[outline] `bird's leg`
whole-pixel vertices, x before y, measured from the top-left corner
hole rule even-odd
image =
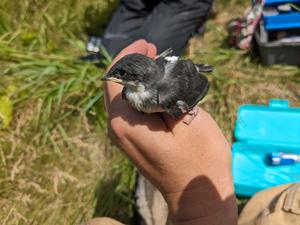
[[[199,111],[199,107],[197,106],[196,106],[191,110],[184,116],[183,121],[185,124],[189,125],[192,121],[197,115]]]

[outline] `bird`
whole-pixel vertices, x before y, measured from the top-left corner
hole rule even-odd
[[[146,113],[153,113],[166,112],[173,116],[176,120],[182,115],[188,113],[193,114],[198,103],[206,94],[209,88],[209,83],[207,77],[202,74],[202,72],[212,72],[214,67],[207,64],[194,64],[192,60],[186,59],[181,59],[177,56],[171,56],[172,49],[168,49],[153,59],[142,54],[136,53],[128,54],[115,63],[102,78],[103,81],[112,81],[120,84],[124,86],[122,90],[122,98],[129,102],[129,104],[137,110]]]

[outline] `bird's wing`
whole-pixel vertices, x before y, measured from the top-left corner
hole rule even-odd
[[[197,104],[206,94],[208,90],[209,84],[207,78],[198,72],[194,64],[191,60],[178,60],[178,61],[170,73],[166,73],[164,77],[158,85],[158,102],[165,110],[176,118],[185,113],[193,109]]]

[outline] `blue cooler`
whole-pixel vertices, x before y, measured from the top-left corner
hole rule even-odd
[[[237,195],[246,196],[252,196],[257,192],[275,186],[300,181],[300,163],[289,165],[274,166],[269,163],[268,156],[270,153],[283,152],[300,154],[300,108],[295,108],[289,107],[289,102],[286,100],[271,100],[269,106],[259,105],[244,105],[239,108],[235,131],[235,135],[236,141],[233,146],[232,152],[233,156],[233,173],[235,189]]]

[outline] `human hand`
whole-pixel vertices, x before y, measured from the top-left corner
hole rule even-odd
[[[121,96],[122,86],[108,81],[105,85],[105,99],[108,116],[108,128],[110,137],[125,153],[132,161],[143,175],[149,179],[161,192],[168,203],[170,215],[170,223],[175,225],[210,224],[222,224],[227,225],[236,223],[236,204],[234,194],[231,169],[231,154],[229,146],[221,131],[213,119],[208,113],[201,109],[189,125],[183,122],[184,118],[176,120],[166,113],[147,114],[136,111]],[[124,56],[131,53],[141,53],[153,59],[156,55],[156,47],[143,40],[139,40],[126,48],[115,58],[114,63]]]

